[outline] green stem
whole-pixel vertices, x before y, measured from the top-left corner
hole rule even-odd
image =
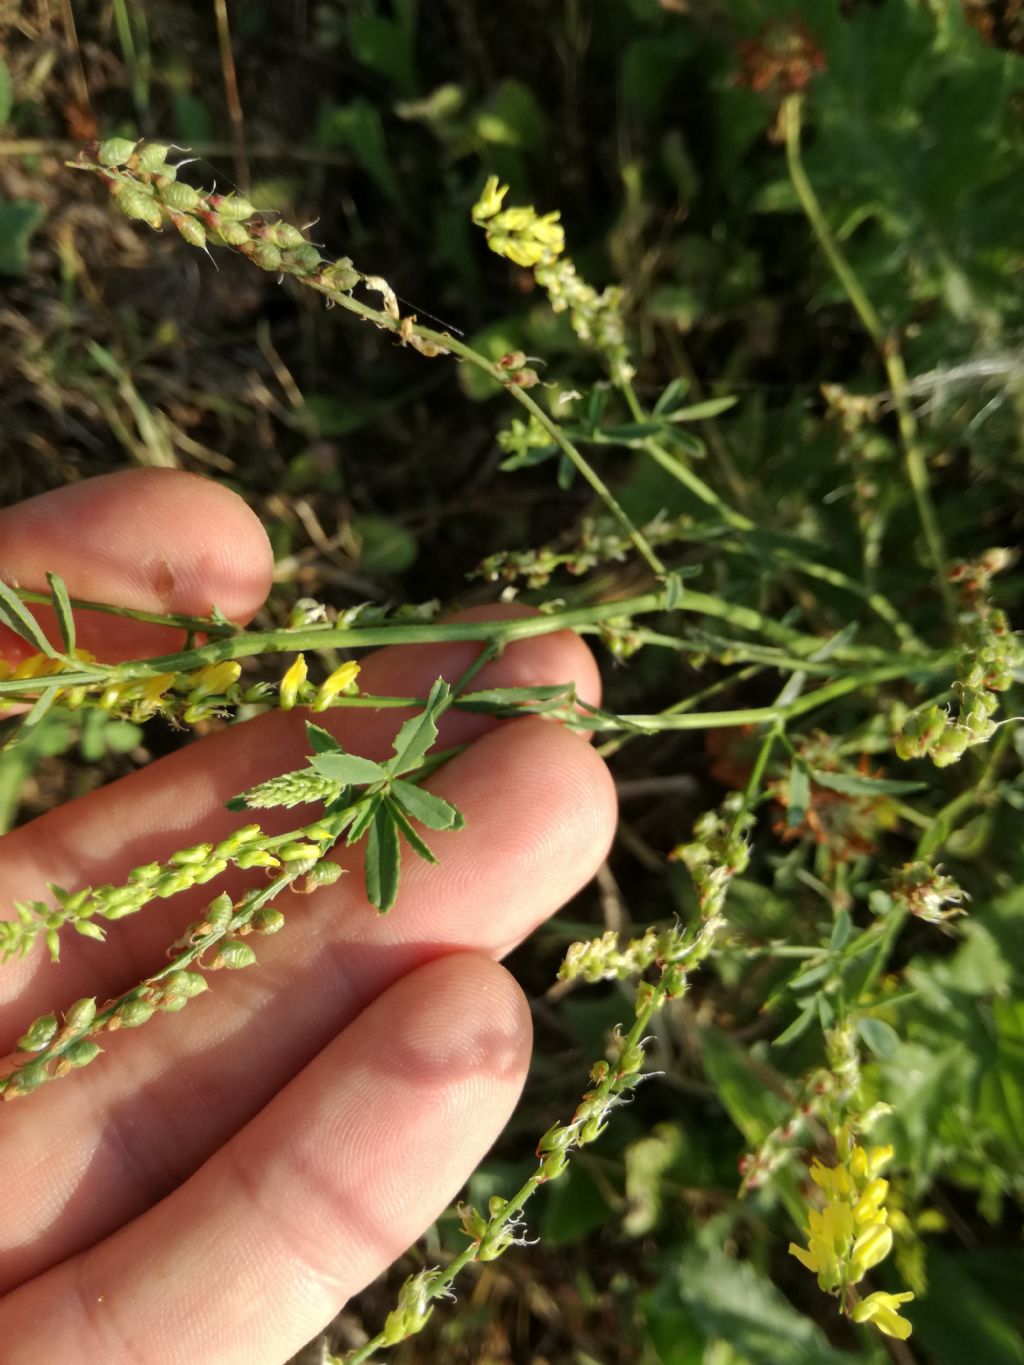
[[[431,644],[461,641],[492,643],[499,651],[510,643],[621,616],[664,610],[665,601],[663,593],[652,593],[563,611],[516,619],[465,622],[411,623],[346,627],[319,625],[263,631],[238,631],[230,636],[168,655],[111,666],[87,665],[42,677],[0,681],[0,697],[12,693],[134,680],[165,672],[188,672],[210,663],[268,654],[327,649],[374,647],[401,644]],[[684,592],[679,606],[701,610]],[[729,606],[711,597],[706,601],[720,608]]]
[[[229,622],[218,622],[210,618],[176,614],[165,614],[150,612],[77,598],[70,598],[71,605],[74,610],[96,612],[141,622],[213,636],[229,635],[237,632],[242,628]],[[31,590],[15,589],[19,598],[27,603],[51,606],[53,601],[50,594]]]
[[[777,551],[777,564],[787,564],[796,571],[862,598],[893,632],[899,642],[905,646],[923,648],[914,633],[887,598],[838,569],[780,547]],[[728,504],[709,484],[651,436],[642,444],[650,458],[707,506],[711,507],[733,531],[748,532],[759,530],[755,522]],[[649,422],[650,414],[642,406],[631,385],[625,385],[622,391],[635,422]],[[748,555],[753,551],[741,539],[736,545]]]
[[[410,325],[417,336],[455,355],[480,370],[503,388],[535,418],[615,517],[645,561],[655,574],[663,578],[668,573],[665,566],[608,487],[575,445],[567,438],[560,427],[522,387],[510,382],[510,373],[446,332],[439,332],[406,319],[403,323],[353,297],[311,278],[297,277],[298,281],[329,297],[331,301],[380,327],[401,334],[401,325]]]
[[[902,645],[922,648],[911,627],[906,623],[885,596],[873,591],[842,571],[795,553],[791,549],[779,552],[778,559],[808,576],[828,583],[863,599],[892,630]],[[758,528],[754,521],[725,502],[718,493],[689,467],[665,449],[654,437],[643,441],[643,448],[649,456],[703,503],[715,510],[725,524],[742,533],[755,532]],[[631,384],[625,384],[622,391],[634,419],[639,422],[650,421],[650,416],[640,403]],[[746,548],[740,540],[740,548]]]
[[[880,356],[892,394],[908,478],[914,496],[932,567],[937,579],[948,620],[955,621],[955,601],[946,573],[946,553],[931,497],[926,461],[910,396],[906,368],[895,338],[887,334],[878,314],[832,232],[804,167],[801,150],[801,124],[802,96],[792,93],[783,103],[780,115],[790,177],[805,214],[819,244]]]

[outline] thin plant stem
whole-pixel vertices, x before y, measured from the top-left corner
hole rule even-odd
[[[912,629],[903,619],[885,596],[872,590],[840,570],[785,549],[779,552],[779,561],[808,576],[828,583],[862,598],[893,631],[904,646],[922,647]],[[704,480],[687,465],[668,451],[652,436],[643,441],[642,447],[653,460],[702,502],[716,511],[726,525],[740,533],[758,531],[757,523],[730,505]],[[640,403],[632,384],[627,382],[620,387],[635,421],[650,421],[649,415]]]
[[[213,0],[216,22],[223,86],[231,128],[236,179],[242,188],[248,189],[250,178],[245,142],[244,118],[240,98],[232,45],[227,6],[227,0]]]
[[[815,237],[877,350],[887,376],[895,410],[908,479],[914,496],[932,567],[938,583],[947,619],[955,622],[955,604],[951,586],[946,575],[946,552],[931,496],[927,467],[916,418],[909,396],[909,383],[904,361],[895,338],[887,333],[875,308],[832,232],[803,164],[801,145],[802,96],[793,93],[784,100],[780,113],[780,124],[784,137],[790,178]]]
[[[618,521],[646,563],[659,578],[664,578],[668,571],[641,531],[635,525],[610,489],[560,427],[522,387],[509,382],[509,373],[446,332],[439,332],[412,322],[415,334],[455,355],[479,369],[500,385],[536,419]],[[333,302],[388,330],[399,332],[400,322],[350,296],[316,280],[297,277],[303,283],[327,296]]]

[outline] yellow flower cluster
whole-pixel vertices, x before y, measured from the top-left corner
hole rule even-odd
[[[823,1209],[809,1209],[806,1247],[791,1243],[788,1251],[817,1276],[822,1291],[843,1295],[889,1254],[894,1240],[885,1204],[890,1184],[878,1174],[894,1154],[891,1145],[864,1150],[859,1144],[839,1143],[849,1148],[842,1164],[828,1168],[816,1159],[810,1169],[811,1178],[827,1197]],[[858,1302],[850,1314],[856,1322],[872,1322],[885,1334],[904,1340],[911,1334],[911,1324],[899,1316],[900,1305],[913,1299],[913,1293],[893,1294],[878,1292]]]
[[[95,696],[99,709],[140,724],[158,713],[176,714],[183,699],[186,706],[181,717],[188,724],[216,713],[226,700],[237,699],[228,695],[240,678],[241,668],[237,662],[229,660],[206,665],[191,674],[160,673],[143,678],[93,682],[59,689],[58,699],[66,708],[77,709],[84,705],[88,696]],[[0,659],[0,681],[30,680],[59,674],[71,668],[70,663],[38,653],[28,657],[15,666]],[[85,650],[75,649],[75,661],[86,666],[96,664],[95,656]],[[0,704],[0,717],[5,708]]]
[[[532,206],[518,206],[502,209],[502,203],[510,187],[500,185],[497,177],[492,175],[488,179],[479,199],[472,209],[472,221],[485,230],[490,249],[525,268],[552,263],[565,249],[565,237],[558,210],[539,216]]]
[[[279,691],[281,710],[291,710],[297,705],[309,705],[314,712],[321,712],[328,709],[339,694],[350,690],[360,671],[360,665],[353,661],[346,662],[333,671],[317,689],[307,682],[308,668],[304,655],[299,653],[282,678]]]

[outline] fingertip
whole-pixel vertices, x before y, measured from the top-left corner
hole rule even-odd
[[[141,469],[120,471],[59,488],[0,511],[0,578],[19,587],[45,592],[47,571],[62,576],[72,597],[154,613],[207,616],[215,606],[233,621],[247,622],[266,598],[272,580],[273,560],[270,544],[260,521],[239,495],[214,481],[181,470]],[[134,622],[82,615],[79,643],[110,659],[168,646],[166,632]]]

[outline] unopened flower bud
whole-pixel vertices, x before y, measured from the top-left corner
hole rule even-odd
[[[280,706],[283,711],[293,709],[297,702],[300,691],[308,676],[308,668],[304,655],[299,653],[284,675],[280,685]]]

